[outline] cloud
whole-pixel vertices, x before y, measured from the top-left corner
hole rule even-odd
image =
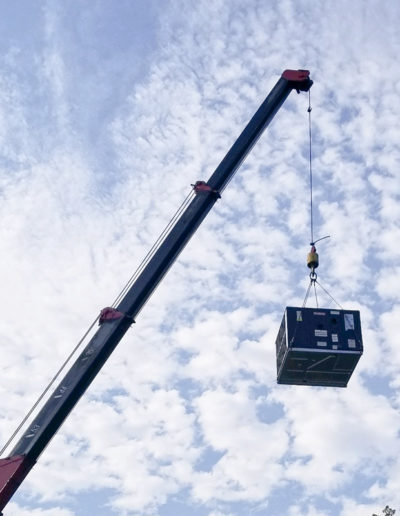
[[[292,441],[291,452],[286,469],[288,477],[304,484],[309,492],[323,492],[335,491],[351,479],[357,469],[362,467],[364,476],[380,476],[382,471],[397,453],[393,451],[398,447],[397,437],[399,421],[397,411],[384,396],[372,396],[366,389],[356,384],[353,378],[353,388],[345,391],[317,389],[314,398],[310,399],[309,392],[290,387],[284,390],[275,390],[272,396],[274,400],[283,402],[289,422]],[[391,425],[382,425],[382,421],[391,421]]]
[[[58,507],[53,507],[47,510],[35,509],[30,508],[26,509],[20,507],[13,503],[12,503],[7,507],[7,511],[10,516],[26,516],[30,515],[37,516],[73,516],[73,512],[69,511],[69,510]]]
[[[30,509],[30,514],[73,515],[73,501],[90,492],[108,497],[108,509],[119,514],[164,514],[178,498],[186,511],[213,516],[253,513],[276,504],[289,514],[327,515],[333,512],[320,499],[332,499],[339,514],[374,512],[370,501],[396,496],[398,433],[398,310],[396,299],[398,200],[398,33],[393,26],[399,10],[392,2],[341,2],[330,8],[289,1],[265,4],[254,0],[244,6],[241,2],[153,3],[115,6],[102,1],[76,10],[49,1],[42,10],[40,43],[28,50],[17,37],[0,63],[0,138],[3,150],[0,169],[1,261],[3,302],[0,332],[2,341],[1,436],[5,440],[101,308],[110,304],[184,199],[194,181],[207,179],[285,68],[310,67],[312,74],[315,236],[332,236],[319,244],[319,280],[342,305],[361,309],[366,351],[347,390],[276,387],[274,342],[285,305],[302,303],[309,279],[305,261],[310,239],[309,218],[307,96],[291,95],[208,217],[25,482],[18,502],[52,504],[52,509]],[[31,61],[28,75],[21,74],[22,47]],[[10,514],[25,511],[11,503]]]
[[[212,500],[227,502],[248,500],[255,501],[265,500],[271,490],[282,482],[283,469],[278,461],[286,451],[288,443],[288,437],[284,422],[280,421],[270,424],[263,423],[258,420],[255,401],[250,405],[248,387],[244,384],[238,392],[228,392],[221,389],[206,391],[196,400],[196,407],[204,442],[213,449],[223,454],[208,471],[197,472],[194,477],[192,493],[195,500],[207,503]]]
[[[362,516],[366,514],[380,514],[383,512],[377,508],[379,504],[372,504],[360,503],[356,501],[351,499],[345,498],[343,501],[343,511],[339,514],[345,516],[349,514],[353,514],[356,516]],[[384,504],[380,503],[380,506]]]

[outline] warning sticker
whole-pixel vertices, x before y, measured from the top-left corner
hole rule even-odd
[[[317,341],[317,346],[322,346],[326,347],[327,346],[327,342],[325,341]]]
[[[351,348],[355,348],[356,346],[356,341],[353,339],[348,339],[348,347]]]
[[[296,313],[296,318],[297,322],[301,322],[302,320],[302,314],[301,310],[297,310]]]
[[[315,336],[318,337],[327,337],[327,330],[323,330],[317,329],[315,331]]]
[[[332,310],[329,312],[333,315],[339,315],[339,311],[333,310]]]
[[[332,334],[332,342],[338,342],[338,334]]]
[[[354,318],[353,314],[344,314],[345,330],[354,330]]]

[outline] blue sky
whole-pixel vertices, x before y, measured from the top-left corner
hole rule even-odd
[[[319,280],[345,308],[361,310],[365,352],[346,390],[276,386],[275,339],[285,306],[301,306],[309,281],[305,261],[309,246],[308,136],[308,95],[291,95],[157,291],[8,506],[5,516],[161,515],[230,516],[362,516],[380,513],[387,504],[399,511],[400,453],[400,396],[399,207],[400,7],[388,0],[294,1],[89,0],[71,2],[22,0],[0,3],[0,221],[2,377],[0,383],[0,440],[4,443],[103,306],[111,304],[190,190],[190,183],[208,178],[285,69],[308,68],[315,83],[312,92],[315,237],[332,235],[318,246],[320,258]],[[330,302],[320,291],[320,303],[328,307]]]

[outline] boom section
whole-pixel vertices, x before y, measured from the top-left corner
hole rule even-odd
[[[0,511],[3,509],[40,455],[105,363],[128,329],[139,312],[215,203],[223,190],[293,89],[300,91],[308,91],[312,84],[308,71],[302,70],[297,71],[286,70],[209,179],[204,189],[198,189],[194,198],[172,228],[167,236],[116,308],[123,316],[117,319],[108,321],[102,324],[87,345],[13,449],[9,457],[0,460]]]

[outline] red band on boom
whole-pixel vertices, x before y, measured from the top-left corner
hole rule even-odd
[[[18,456],[0,459],[0,511],[4,508],[35,463],[36,462],[24,455],[16,455]]]

